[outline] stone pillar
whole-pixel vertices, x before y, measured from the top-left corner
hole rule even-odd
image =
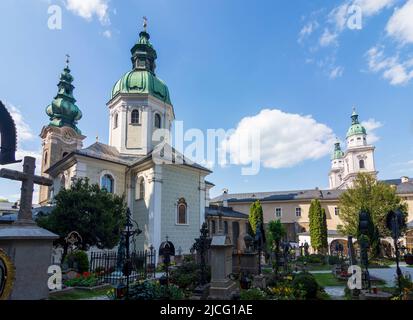
[[[14,284],[10,300],[35,300],[48,299],[49,291],[47,284],[48,280],[48,269],[51,264],[52,248],[53,241],[59,237],[54,234],[35,225],[25,226],[14,225],[8,226],[0,227],[0,246],[12,260],[15,267],[16,272]]]
[[[232,272],[232,255],[233,247],[228,236],[220,234],[213,237],[212,239],[210,253],[211,251],[211,282],[209,299],[218,300],[229,300],[237,288],[236,283],[229,278],[229,277]]]

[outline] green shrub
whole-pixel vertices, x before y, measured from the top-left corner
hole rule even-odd
[[[88,288],[96,286],[99,284],[99,281],[95,274],[87,273],[89,272],[85,272],[81,275],[80,275],[76,278],[69,280],[65,281],[64,284],[69,287],[88,287]]]
[[[303,272],[304,273],[297,274],[294,278],[292,282],[292,286],[296,292],[297,297],[298,296],[303,296],[303,298],[308,299],[315,299],[317,298],[317,294],[320,289],[320,288],[316,280],[312,274]]]
[[[241,291],[240,295],[240,299],[243,300],[264,300],[267,298],[267,294],[265,292],[258,288],[251,288],[253,289],[243,290]]]
[[[199,265],[191,260],[186,260],[182,265],[171,271],[170,276],[170,282],[178,286],[182,289],[193,289],[199,284],[201,276],[201,271]],[[208,273],[207,277],[207,281],[209,282],[210,276],[210,270],[209,266],[207,270]]]
[[[76,270],[77,272],[82,273],[89,271],[89,261],[86,252],[78,250],[67,255],[64,261],[64,262],[68,267]]]
[[[329,265],[336,265],[341,263],[341,259],[337,256],[329,256],[328,259]]]
[[[307,257],[307,263],[316,264],[325,264],[325,256],[321,254],[312,254],[308,256]]]
[[[148,280],[133,284],[130,288],[129,293],[129,298],[132,300],[160,300],[165,299],[176,300],[180,300],[184,299],[184,294],[182,290],[178,287],[172,284],[167,287],[166,286],[162,286],[156,281],[152,281]]]

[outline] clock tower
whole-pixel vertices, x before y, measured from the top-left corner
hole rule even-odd
[[[52,166],[59,161],[65,158],[71,153],[82,148],[85,137],[77,127],[77,123],[82,117],[82,113],[76,104],[76,100],[73,95],[74,86],[72,84],[74,79],[69,68],[69,56],[67,56],[66,66],[61,74],[58,86],[58,92],[51,104],[46,108],[46,112],[50,119],[49,124],[42,129],[40,136],[42,139],[42,157],[41,170],[42,176],[49,177],[45,172]],[[39,203],[42,205],[47,205],[53,196],[53,192],[52,187],[40,186]]]

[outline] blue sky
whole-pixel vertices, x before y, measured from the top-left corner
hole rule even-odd
[[[158,53],[157,75],[168,84],[177,120],[182,120],[186,129],[236,128],[242,120],[249,126],[264,121],[264,160],[257,176],[242,176],[240,166],[214,167],[214,173],[207,178],[217,185],[211,195],[217,195],[224,187],[233,192],[262,191],[327,187],[332,137],[338,136],[342,141],[349,126],[352,107],[356,106],[362,121],[367,121],[367,127],[376,146],[376,166],[382,179],[413,174],[413,107],[413,70],[412,47],[413,39],[413,0],[268,1],[244,2],[229,0],[194,1],[190,0],[111,1],[99,0],[1,0],[0,7],[3,16],[0,22],[0,35],[2,40],[0,66],[0,98],[12,110],[20,129],[19,154],[38,154],[41,148],[39,133],[48,120],[44,110],[56,93],[58,77],[64,65],[65,53],[71,54],[71,67],[75,80],[75,96],[84,115],[78,126],[88,138],[84,146],[94,143],[97,134],[102,142],[108,142],[108,111],[106,106],[112,86],[130,67],[130,49],[138,37],[144,15],[148,17],[151,40]],[[53,4],[62,8],[62,30],[48,29],[48,9]],[[355,3],[362,11],[362,29],[350,29],[346,23],[351,16],[346,9]],[[0,197],[16,200],[19,189],[19,184],[2,180],[0,184]]]

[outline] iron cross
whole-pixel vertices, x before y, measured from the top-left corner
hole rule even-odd
[[[23,165],[23,172],[16,171],[7,169],[0,169],[0,178],[3,178],[22,182],[20,204],[20,208],[17,220],[14,224],[25,225],[35,224],[32,217],[32,212],[33,190],[35,184],[39,185],[48,186],[52,186],[52,180],[47,178],[35,175],[35,163],[36,159],[32,157],[25,157]]]

